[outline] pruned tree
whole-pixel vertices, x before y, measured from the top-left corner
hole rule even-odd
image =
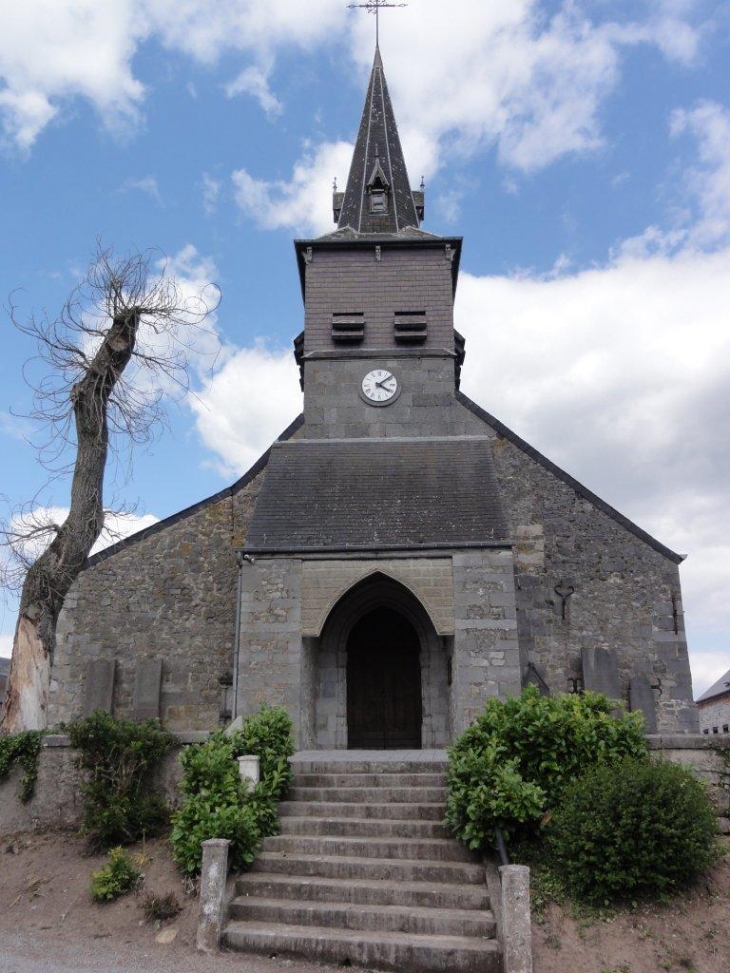
[[[65,598],[102,531],[104,520],[104,480],[110,448],[117,433],[127,442],[145,441],[162,415],[162,398],[173,389],[187,390],[189,381],[189,351],[198,341],[206,318],[218,301],[217,289],[186,293],[173,276],[151,264],[151,253],[137,253],[120,259],[99,245],[84,280],[72,293],[57,318],[40,317],[21,322],[14,306],[9,313],[18,330],[36,340],[39,358],[48,366],[42,379],[34,384],[35,408],[32,414],[49,434],[42,449],[43,462],[56,461],[72,449],[70,503],[67,517],[58,525],[30,515],[15,517],[3,532],[7,551],[12,555],[16,578],[21,571],[19,614],[15,632],[6,706],[0,725],[2,733],[46,727],[50,672],[54,655],[57,623]]]

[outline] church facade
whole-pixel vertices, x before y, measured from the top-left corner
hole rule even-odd
[[[172,730],[209,729],[267,703],[284,705],[293,717],[300,748],[415,749],[445,746],[475,718],[489,697],[514,694],[531,681],[550,694],[597,688],[645,713],[648,731],[697,732],[677,567],[682,559],[585,488],[458,390],[465,346],[452,321],[462,240],[423,232],[424,192],[410,186],[380,55],[376,53],[348,182],[333,199],[336,230],[321,238],[295,241],[305,311],[304,330],[294,343],[304,395],[304,411],[247,474],[233,486],[91,558],[64,605],[51,684],[50,723],[102,707],[128,717],[160,716]]]

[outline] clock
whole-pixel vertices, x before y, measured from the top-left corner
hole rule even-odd
[[[397,378],[392,371],[382,368],[369,371],[362,380],[361,387],[361,396],[368,404],[382,406],[387,405],[396,399],[400,392],[400,385]]]

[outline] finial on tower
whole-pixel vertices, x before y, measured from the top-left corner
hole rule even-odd
[[[371,13],[375,14],[376,20],[376,48],[379,47],[379,10],[385,8],[399,8],[406,7],[408,3],[390,3],[385,0],[365,0],[365,2],[359,3],[352,3],[348,4],[348,9],[364,9]]]

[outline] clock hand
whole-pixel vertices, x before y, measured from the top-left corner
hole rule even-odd
[[[395,377],[391,376],[387,379],[383,380],[383,382],[375,382],[376,386],[382,388],[386,388],[385,383],[388,382],[392,381]]]

